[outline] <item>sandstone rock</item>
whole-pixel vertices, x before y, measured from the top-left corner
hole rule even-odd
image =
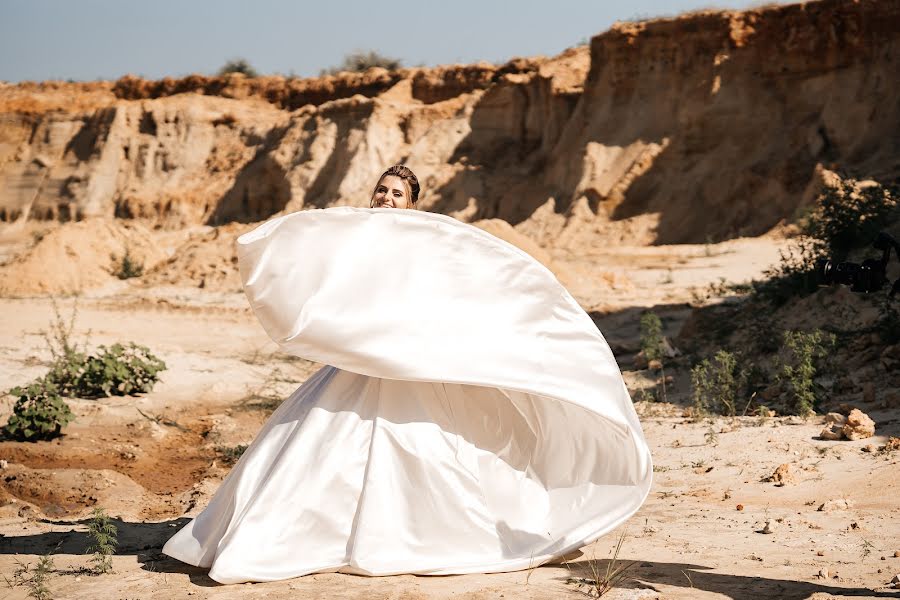
[[[777,467],[773,474],[765,478],[764,481],[773,482],[776,486],[781,487],[785,485],[795,483],[796,481],[791,471],[790,465],[787,462]]]
[[[820,431],[819,437],[823,440],[834,441],[843,439],[843,427],[835,423],[830,423]]]
[[[763,528],[760,532],[764,534],[772,534],[777,530],[778,526],[777,522],[773,520],[766,520],[765,524]]]
[[[847,439],[852,441],[867,438],[873,436],[875,432],[875,423],[869,416],[857,409],[853,409],[848,416],[847,420],[842,429],[843,434]]]
[[[647,367],[651,370],[657,371],[662,369],[663,365],[662,361],[658,360],[659,359],[649,360]]]
[[[851,509],[855,504],[855,502],[851,500],[843,498],[835,499],[828,500],[820,505],[817,510],[820,512],[830,512]]]
[[[846,417],[839,413],[832,412],[825,415],[825,424],[835,423],[842,427],[846,422]]]

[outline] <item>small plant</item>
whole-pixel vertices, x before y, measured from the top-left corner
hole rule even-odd
[[[721,348],[715,355],[712,362],[707,358],[692,368],[691,375],[693,404],[695,415],[700,417],[711,411],[729,416],[736,416],[736,398],[746,381],[746,371],[738,367],[737,360],[734,354]]]
[[[13,573],[13,582],[6,581],[11,586],[24,586],[28,588],[28,597],[37,600],[52,600],[53,596],[48,586],[48,580],[54,569],[54,564],[50,554],[45,554],[40,557],[36,567],[32,571],[30,563],[26,563],[16,562],[17,566]]]
[[[124,255],[119,260],[116,256],[112,256],[114,263],[118,263],[113,273],[122,280],[139,277],[143,274],[144,269],[143,264],[137,261],[130,253],[130,248],[126,247]]]
[[[655,313],[648,311],[641,316],[640,325],[640,345],[645,357],[649,361],[663,359],[663,347],[662,324],[660,319]]]
[[[91,543],[86,552],[92,553],[93,571],[97,574],[104,574],[112,571],[112,556],[116,553],[118,528],[113,524],[103,508],[96,506],[88,522],[88,533]]]
[[[718,445],[718,435],[714,428],[710,426],[704,436],[707,445],[716,446]]]
[[[249,78],[258,77],[259,75],[255,68],[253,68],[247,60],[242,58],[238,58],[227,61],[219,70],[217,75],[222,76],[229,74],[236,73],[242,74]]]
[[[235,446],[216,446],[216,452],[221,458],[224,464],[229,465],[234,465],[241,457],[249,446],[240,444]]]
[[[835,344],[835,335],[826,334],[817,329],[809,333],[798,331],[784,331],[783,355],[778,375],[779,380],[787,383],[790,392],[786,410],[788,414],[807,416],[814,413],[815,404],[822,394],[822,388],[816,384],[817,363],[828,355],[829,348]]]
[[[635,566],[636,562],[631,562],[623,565],[618,563],[618,558],[627,533],[623,531],[619,537],[611,559],[607,564],[605,569],[600,568],[595,560],[587,561],[591,572],[590,577],[582,578],[570,578],[567,582],[582,585],[587,585],[592,596],[599,598],[611,591],[619,583],[626,579],[627,572]]]
[[[72,411],[62,398],[56,385],[45,379],[39,379],[27,386],[14,388],[8,393],[18,397],[13,408],[13,412],[3,430],[4,435],[11,439],[22,441],[48,440],[60,435],[62,428],[75,418]]]

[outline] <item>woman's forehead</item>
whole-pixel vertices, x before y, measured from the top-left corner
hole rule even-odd
[[[405,191],[405,181],[400,177],[393,175],[385,175],[381,180],[378,185],[382,185],[391,190],[397,189],[395,190]]]

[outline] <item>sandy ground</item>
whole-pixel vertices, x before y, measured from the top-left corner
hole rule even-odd
[[[92,346],[129,341],[145,344],[168,363],[161,383],[147,396],[71,401],[78,417],[58,440],[36,444],[0,442],[0,524],[0,574],[11,580],[18,563],[35,563],[39,555],[52,551],[56,569],[48,585],[56,598],[359,598],[409,600],[421,598],[579,598],[589,593],[582,581],[596,569],[605,573],[619,535],[625,536],[617,564],[634,563],[607,598],[763,598],[900,597],[900,591],[885,586],[900,569],[900,452],[881,451],[889,435],[900,435],[900,410],[874,408],[868,412],[878,424],[877,436],[866,440],[829,442],[817,439],[823,419],[741,417],[693,422],[681,410],[689,373],[675,368],[669,403],[636,402],[655,460],[655,479],[649,499],[628,524],[561,563],[516,573],[443,577],[361,577],[326,573],[274,583],[221,586],[207,577],[204,570],[187,566],[159,554],[164,541],[204,506],[229,468],[217,448],[249,443],[275,403],[302,382],[318,365],[280,354],[256,322],[240,293],[164,287],[144,289],[124,283],[80,297],[75,331]],[[777,259],[783,240],[756,237],[714,245],[608,249],[576,257],[554,256],[578,282],[571,290],[596,321],[616,353],[632,391],[653,382],[649,372],[632,370],[631,357],[637,347],[638,311],[654,305],[665,316],[666,332],[674,336],[690,312],[690,305],[710,282],[748,280]],[[42,335],[54,313],[48,299],[0,299],[0,389],[22,384],[43,373],[49,356]],[[103,506],[116,518],[120,543],[112,574],[94,576],[82,570],[89,565],[84,520],[92,506]],[[766,480],[780,464],[789,464],[790,480],[782,486]],[[27,598],[27,589],[0,583],[0,598]],[[68,315],[74,300],[59,300],[62,314]],[[0,413],[6,416],[12,402],[5,398]],[[593,286],[601,279],[616,285]]]

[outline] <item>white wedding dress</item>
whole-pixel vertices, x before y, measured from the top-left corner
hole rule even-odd
[[[474,227],[442,215],[406,210],[339,207],[294,213],[268,221],[238,239],[239,261],[246,294],[265,331],[287,352],[327,364],[281,404],[224,481],[206,509],[168,541],[162,552],[187,563],[210,568],[210,577],[222,583],[278,580],[327,570],[366,575],[483,573],[528,569],[575,550],[623,523],[644,501],[651,485],[651,457],[624,382],[610,349],[593,322],[546,268],[518,249]]]

